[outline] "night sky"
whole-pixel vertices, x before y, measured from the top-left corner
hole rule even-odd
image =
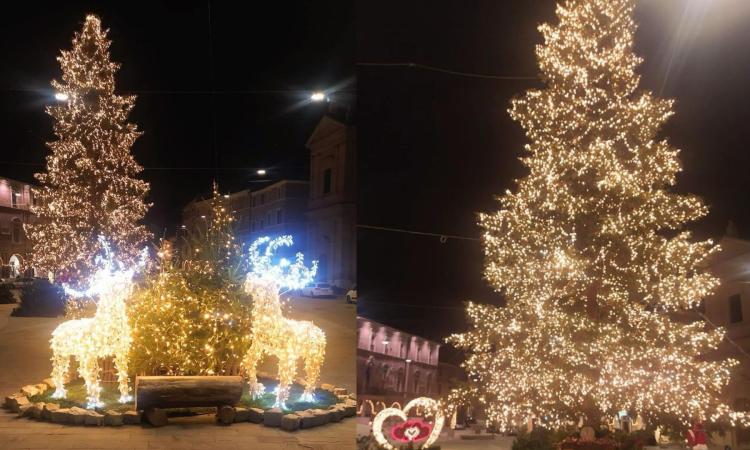
[[[112,59],[122,64],[117,80],[118,91],[139,94],[131,119],[144,133],[132,149],[137,161],[147,168],[142,177],[151,183],[150,201],[155,204],[145,220],[157,235],[173,232],[179,223],[181,207],[194,197],[209,194],[212,179],[217,179],[223,191],[258,187],[260,180],[254,169],[269,168],[266,179],[308,178],[309,153],[303,145],[327,106],[305,102],[312,90],[338,88],[339,100],[351,103],[354,96],[354,51],[353,6],[347,1],[303,1],[265,2],[262,7],[255,2],[214,1],[130,2],[117,1],[13,2],[4,6],[0,21],[0,40],[4,43],[0,58],[0,133],[1,137],[0,175],[32,182],[32,174],[41,170],[47,150],[44,143],[52,139],[52,119],[44,113],[44,106],[53,100],[49,80],[61,77],[56,58],[60,49],[69,48],[74,31],[79,31],[86,13],[98,14],[110,32]]]
[[[521,129],[506,113],[511,98],[529,88],[542,86],[536,80],[503,80],[453,75],[415,68],[360,66],[357,70],[359,97],[359,223],[478,238],[476,212],[497,210],[493,195],[513,187],[513,181],[526,173],[518,160],[525,140]],[[729,220],[736,222],[741,236],[750,236],[750,208],[746,207],[750,191],[748,139],[750,135],[750,51],[750,3],[739,0],[642,0],[637,11],[637,52],[646,59],[642,69],[642,86],[677,100],[676,114],[662,132],[681,152],[684,171],[679,177],[677,190],[702,195],[712,210],[707,219],[690,226],[700,236],[721,237]],[[542,40],[535,26],[555,18],[553,0],[517,1],[384,1],[359,3],[357,13],[358,63],[419,63],[462,72],[517,76],[538,75],[533,46]],[[482,280],[483,254],[478,241],[448,240],[444,245],[436,238],[360,229],[359,268],[360,314],[437,340],[464,327],[463,300],[498,303],[503,300]]]

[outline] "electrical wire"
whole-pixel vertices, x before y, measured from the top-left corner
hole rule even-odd
[[[476,73],[459,71],[423,64],[411,62],[377,63],[378,62],[361,62],[356,64],[357,66],[366,67],[398,67],[413,68],[459,76],[485,79],[506,80],[541,80],[539,76],[500,75]]]
[[[449,239],[475,241],[480,242],[479,238],[456,235],[444,234],[418,231],[395,228],[387,227],[357,224],[358,228],[373,230],[393,232],[415,235],[434,237],[438,237],[441,243],[445,243]]]

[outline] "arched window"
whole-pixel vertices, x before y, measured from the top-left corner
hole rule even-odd
[[[12,241],[17,244],[21,242],[22,232],[22,224],[20,219],[16,218],[15,217],[12,221]]]

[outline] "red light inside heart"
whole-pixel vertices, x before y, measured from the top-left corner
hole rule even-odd
[[[395,425],[391,428],[391,436],[394,440],[402,442],[412,442],[426,439],[430,434],[432,429],[432,425],[416,418],[402,423]]]

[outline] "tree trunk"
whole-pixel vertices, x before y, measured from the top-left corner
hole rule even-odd
[[[136,380],[136,410],[148,410],[154,408],[169,408],[236,405],[239,401],[242,394],[243,384],[242,377],[238,376],[138,376]]]

